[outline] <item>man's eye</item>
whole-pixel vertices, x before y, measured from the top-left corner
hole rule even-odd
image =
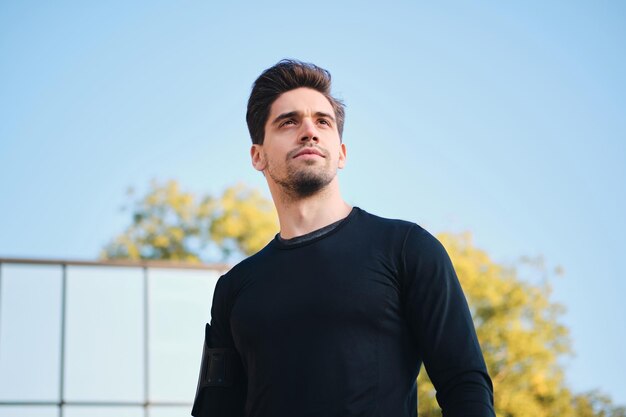
[[[293,120],[288,120],[284,121],[281,125],[282,126],[295,124],[295,121]]]
[[[319,123],[327,125],[330,125],[330,122],[328,120],[324,119],[320,119],[319,122]]]

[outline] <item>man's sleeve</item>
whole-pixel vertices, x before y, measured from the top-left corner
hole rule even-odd
[[[207,324],[205,330],[205,338],[202,353],[202,358],[195,398],[191,414],[196,417],[242,417],[244,413],[247,380],[240,356],[234,346],[229,322],[231,303],[227,283],[226,285],[223,275],[218,281],[215,289],[211,311],[211,325]]]
[[[423,359],[426,370],[436,390],[436,397],[445,417],[495,417],[493,406],[493,386],[487,370],[477,337],[469,308],[451,261],[443,245],[431,234],[417,225],[413,225],[406,238],[403,251],[405,278],[404,304],[407,320],[417,346]]]

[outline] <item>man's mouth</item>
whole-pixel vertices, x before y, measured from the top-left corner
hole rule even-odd
[[[318,156],[325,158],[325,157],[324,153],[314,148],[307,148],[299,151],[295,154],[293,158],[297,158],[303,156],[309,155]]]

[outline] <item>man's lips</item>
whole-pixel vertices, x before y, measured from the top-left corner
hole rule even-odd
[[[308,148],[300,151],[295,154],[294,157],[295,158],[305,155],[316,155],[325,158],[324,154],[320,151],[314,148]]]

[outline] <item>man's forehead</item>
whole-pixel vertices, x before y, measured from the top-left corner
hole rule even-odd
[[[300,88],[288,91],[280,95],[272,104],[269,117],[288,112],[310,112],[314,113],[319,112],[334,114],[334,110],[328,99],[321,93],[315,90],[308,88]]]

